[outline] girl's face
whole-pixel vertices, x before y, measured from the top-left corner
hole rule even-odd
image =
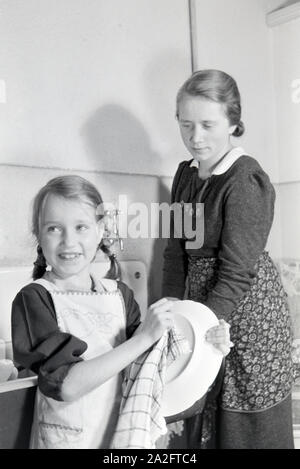
[[[184,144],[195,160],[200,163],[205,163],[205,166],[211,168],[231,147],[230,136],[236,128],[236,125],[231,126],[225,112],[224,107],[222,104],[200,97],[196,97],[185,94],[181,99],[178,106],[178,118],[181,134]]]
[[[96,220],[96,211],[93,207],[86,203],[75,200],[69,200],[59,196],[49,195],[45,202],[40,219],[39,242],[48,265],[50,265],[54,274],[59,278],[64,279],[75,276],[80,276],[85,279],[89,273],[90,265],[95,255],[103,234],[102,225]]]

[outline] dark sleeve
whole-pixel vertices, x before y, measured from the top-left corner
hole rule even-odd
[[[122,282],[118,282],[118,287],[122,294],[124,301],[127,317],[126,336],[128,340],[132,336],[134,332],[141,322],[140,308],[134,297],[134,293],[127,285]]]
[[[180,299],[183,299],[185,291],[185,284],[187,273],[187,255],[185,249],[185,241],[180,238],[176,238],[174,234],[174,212],[171,210],[170,225],[170,237],[168,240],[164,253],[163,275],[162,288],[162,296],[176,297]],[[180,183],[182,174],[187,162],[182,162],[178,168],[173,181],[171,193],[171,205],[175,202],[180,202],[176,196]]]
[[[31,370],[38,375],[38,385],[40,389],[44,394],[57,400],[61,400],[60,393],[62,383],[71,366],[83,359],[79,356],[87,349],[87,344],[81,340],[70,334],[61,332],[58,328],[54,307],[51,296],[43,286],[35,284],[30,284],[19,292],[15,298],[12,305],[12,338],[14,359],[18,365]]]
[[[272,224],[274,212],[275,191],[267,175],[261,170],[253,170],[248,173],[238,173],[226,196],[224,207],[224,223],[222,231],[221,242],[219,254],[220,266],[218,273],[218,280],[214,288],[209,294],[207,299],[204,303],[216,313],[218,317],[226,319],[249,289],[256,274],[254,267],[265,247]]]

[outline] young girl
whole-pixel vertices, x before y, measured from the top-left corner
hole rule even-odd
[[[117,421],[121,394],[121,371],[158,340],[166,329],[172,326],[172,301],[160,301],[150,307],[144,322],[140,325],[140,312],[132,292],[124,283],[106,278],[101,280],[90,275],[90,268],[98,248],[107,251],[102,242],[104,226],[97,209],[102,202],[101,196],[93,185],[79,176],[65,176],[52,179],[39,192],[35,198],[33,209],[33,232],[38,242],[38,254],[33,273],[34,282],[26,286],[17,294],[12,307],[12,332],[14,356],[17,363],[34,371],[38,376],[38,387],[31,439],[31,448],[109,448]],[[212,331],[213,343],[229,352],[229,337],[223,324]],[[116,260],[108,253],[112,263],[110,274],[116,273]]]

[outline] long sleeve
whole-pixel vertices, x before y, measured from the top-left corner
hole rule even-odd
[[[182,299],[185,292],[185,284],[187,273],[188,258],[185,249],[185,241],[180,238],[176,238],[174,232],[174,211],[171,211],[170,224],[170,237],[164,252],[163,276],[162,287],[162,296],[176,297]],[[183,171],[186,165],[186,162],[182,162],[179,166],[174,178],[171,193],[171,204],[178,202],[176,199],[176,191]]]
[[[223,209],[224,215],[219,254],[220,266],[218,273],[218,280],[214,288],[209,294],[205,304],[215,312],[219,318],[227,318],[230,313],[249,289],[255,274],[255,265],[264,250],[273,220],[275,193],[267,175],[260,169],[247,173],[241,171],[235,174],[234,182],[230,187],[226,195]]]
[[[134,297],[134,293],[127,285],[122,282],[118,282],[118,287],[122,294],[124,301],[127,319],[126,324],[126,336],[128,340],[131,337],[136,329],[140,325],[141,319],[140,308]]]
[[[37,284],[30,284],[19,292],[15,298],[12,305],[12,336],[14,360],[17,364],[29,369],[38,375],[38,386],[44,394],[57,400],[61,400],[60,393],[62,383],[71,366],[83,359],[79,356],[86,350],[87,346],[85,342],[70,334],[61,332],[58,327],[54,308],[50,294],[41,286]]]

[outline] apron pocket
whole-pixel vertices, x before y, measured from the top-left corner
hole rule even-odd
[[[38,447],[41,449],[76,449],[81,447],[83,432],[82,428],[64,426],[64,425],[43,422],[39,422],[39,428]]]

